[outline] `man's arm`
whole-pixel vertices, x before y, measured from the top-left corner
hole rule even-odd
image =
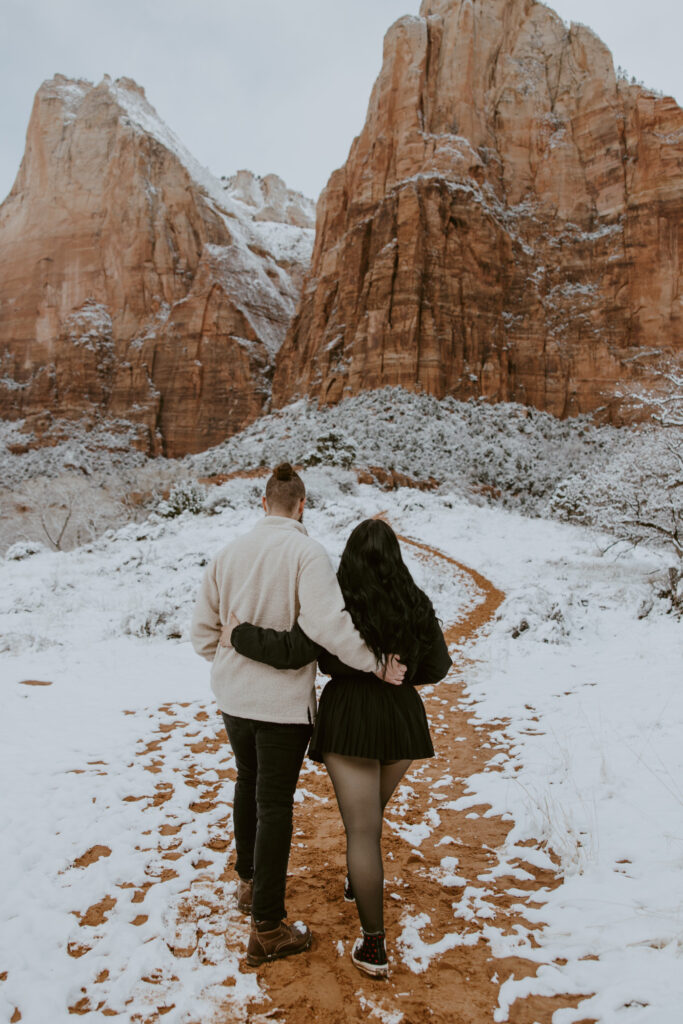
[[[221,627],[219,611],[219,593],[216,578],[216,564],[213,560],[207,567],[203,577],[193,615],[191,627],[191,641],[196,652],[209,661],[213,661],[221,634]]]
[[[298,591],[300,606],[298,621],[305,634],[322,647],[356,670],[373,673],[378,669],[377,659],[363,641],[354,626],[350,616],[344,609],[344,600],[330,560],[322,547],[318,547],[306,560],[300,572]]]

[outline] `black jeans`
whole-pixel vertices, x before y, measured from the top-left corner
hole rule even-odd
[[[233,809],[237,858],[236,871],[242,879],[254,879],[252,913],[255,921],[280,921],[286,916],[285,905],[286,876],[291,843],[293,799],[303,759],[312,730],[309,724],[283,724],[236,717],[223,713],[227,734],[236,759],[237,773]]]

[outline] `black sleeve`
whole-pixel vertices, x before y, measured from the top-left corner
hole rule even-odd
[[[435,683],[442,679],[447,673],[452,664],[451,658],[440,625],[435,618],[435,631],[433,641],[423,654],[411,681],[415,686],[427,685]]]
[[[267,664],[278,669],[298,669],[317,660],[320,650],[319,645],[310,640],[297,624],[291,629],[280,631],[261,627],[245,622],[234,628],[231,634],[231,643],[238,653],[253,660]]]
[[[334,676],[359,675],[359,671],[351,667],[346,665],[338,658],[323,648],[321,648],[318,657],[318,663],[321,672],[326,675]]]

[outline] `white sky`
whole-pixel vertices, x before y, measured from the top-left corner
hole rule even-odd
[[[41,82],[56,73],[99,81],[104,73],[130,76],[143,86],[152,104],[198,159],[219,176],[246,167],[260,174],[276,172],[290,185],[316,198],[332,170],[344,163],[351,141],[363,125],[370,89],[380,67],[383,33],[399,15],[419,12],[418,0],[69,0],[0,0],[0,151],[0,199],[9,191],[21,159],[33,97]],[[615,60],[638,79],[683,101],[683,3],[679,0],[558,0],[551,4],[564,19],[585,22],[611,47]]]

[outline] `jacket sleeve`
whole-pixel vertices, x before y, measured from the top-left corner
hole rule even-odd
[[[318,645],[309,639],[297,623],[292,629],[280,631],[261,627],[245,622],[235,627],[231,634],[231,642],[234,648],[239,654],[256,661],[267,664],[278,669],[299,669],[312,662],[317,660],[320,649]]]
[[[441,627],[435,617],[434,623],[435,627],[434,639],[421,658],[411,682],[417,686],[433,684],[441,680],[447,673],[452,663]]]
[[[300,571],[298,592],[300,605],[298,621],[307,636],[351,667],[359,671],[374,672],[378,666],[377,659],[363,641],[354,626],[349,614],[344,608],[344,600],[335,574],[328,556],[321,546],[317,545],[315,549],[304,562]]]
[[[196,652],[209,661],[213,661],[220,637],[221,631],[219,593],[216,578],[216,564],[213,560],[206,568],[193,614],[191,628],[191,641]]]

